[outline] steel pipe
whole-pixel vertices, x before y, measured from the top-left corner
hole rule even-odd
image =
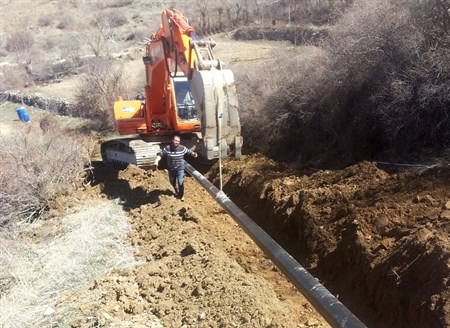
[[[347,328],[364,328],[366,326],[304,268],[274,240],[223,193],[219,190],[201,174],[190,165],[185,162],[186,171],[194,178],[239,225],[264,252],[277,266],[328,322],[332,327]]]

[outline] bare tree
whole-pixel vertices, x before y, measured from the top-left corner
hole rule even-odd
[[[84,38],[96,57],[99,57],[103,55],[109,56],[113,47],[117,46],[116,37],[116,28],[126,23],[127,20],[124,14],[118,10],[110,10],[108,11],[101,11],[93,16],[90,24],[92,28],[85,32]]]
[[[82,62],[81,53],[81,45],[80,36],[77,34],[73,34],[67,38],[63,41],[61,47],[62,57],[70,62],[72,67],[77,67],[81,66]]]
[[[101,58],[96,58],[87,65],[87,72],[83,77],[83,83],[77,91],[76,97],[78,106],[76,115],[90,118],[99,123],[102,128],[113,128],[112,107],[114,102],[118,96],[126,94],[127,88],[126,79],[123,73],[122,67],[113,66],[112,60]]]

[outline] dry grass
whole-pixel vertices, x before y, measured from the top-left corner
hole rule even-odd
[[[120,205],[111,201],[98,204],[88,203],[83,206],[77,206],[77,211],[61,218],[48,221],[39,221],[33,224],[23,223],[17,225],[12,233],[0,235],[0,320],[2,328],[23,327],[35,327],[70,326],[70,312],[76,316],[76,303],[72,309],[58,308],[58,299],[66,292],[75,290],[104,275],[111,269],[135,264],[132,248],[123,241],[128,233],[130,226]],[[36,244],[25,236],[37,236],[41,240]]]
[[[55,197],[76,186],[76,183],[82,183],[84,168],[89,161],[89,141],[84,137],[73,132],[63,130],[54,125],[47,127],[34,122],[17,125],[15,130],[8,134],[0,136],[0,184],[3,196],[0,200],[0,222],[4,222],[13,218],[17,218],[30,220],[38,218],[45,209],[49,206],[49,202]]]

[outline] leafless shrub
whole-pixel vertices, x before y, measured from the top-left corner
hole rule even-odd
[[[53,71],[53,66],[52,61],[46,60],[41,60],[43,61],[36,62],[33,66],[33,73],[32,77],[34,82],[43,82],[51,80],[55,75]]]
[[[290,25],[290,24],[303,25],[311,23],[318,24],[329,24],[333,22],[341,15],[343,11],[353,3],[353,0],[335,0],[331,1],[315,0],[270,0],[254,1],[228,0],[224,1],[210,0],[195,0],[195,6],[187,7],[183,12],[192,20],[191,25],[195,26],[200,34],[207,34],[214,33],[252,24],[260,26],[276,25],[280,23]]]
[[[70,0],[69,2],[72,6],[74,8],[79,8],[79,0]]]
[[[112,49],[118,45],[116,40],[117,38],[117,27],[124,25],[127,21],[127,19],[121,11],[117,10],[109,10],[94,14],[94,15],[90,22],[91,28],[84,33],[83,40],[85,41],[96,57],[105,56],[109,56]]]
[[[134,22],[139,23],[143,23],[144,21],[144,17],[143,19],[142,15],[138,14],[134,14],[131,18]]]
[[[55,197],[73,187],[83,172],[83,168],[89,160],[88,146],[85,140],[72,132],[63,131],[54,126],[44,133],[36,122],[22,124],[13,133],[0,136],[0,183],[1,189],[4,194],[0,199],[0,216],[4,219],[15,217],[30,220],[38,218],[48,206],[49,202]]]
[[[1,81],[5,88],[10,89],[21,88],[29,84],[31,80],[29,76],[24,69],[20,67],[4,67],[1,69],[2,75],[0,73]]]
[[[30,31],[23,30],[17,30],[12,32],[9,36],[6,41],[6,50],[10,52],[15,54],[18,63],[20,64],[24,63],[29,64],[31,63],[31,50],[34,43],[34,38]]]
[[[91,21],[91,25],[104,29],[107,28],[109,29],[119,27],[127,23],[127,19],[123,12],[119,10],[107,10],[101,12],[94,15],[94,19]]]
[[[310,82],[323,75],[329,57],[324,50],[314,46],[303,46],[298,48],[293,48],[289,51],[283,50],[277,51],[269,56],[276,59],[259,65],[252,65],[235,71],[239,94],[242,128],[245,140],[244,146],[246,151],[275,153],[275,149],[271,149],[271,145],[278,145],[285,150],[289,148],[288,153],[292,155],[292,151],[297,148],[287,144],[296,142],[295,137],[290,140],[283,140],[286,136],[284,132],[294,134],[290,127],[296,119],[294,112],[290,112],[285,108],[305,101],[304,96],[298,90],[303,90],[306,94],[310,89]],[[305,121],[310,118],[311,113],[304,111],[299,116]],[[266,72],[261,75],[261,71]]]
[[[359,0],[335,25],[325,46],[330,58],[315,74],[305,74],[303,69],[292,70],[292,77],[285,86],[273,93],[267,104],[267,115],[274,124],[275,135],[271,136],[271,152],[289,154],[290,158],[301,158],[306,161],[331,160],[344,164],[363,159],[373,159],[389,152],[396,156],[406,156],[424,147],[442,148],[450,143],[450,122],[447,109],[450,103],[449,92],[445,91],[450,81],[450,68],[445,56],[449,43],[449,34],[445,32],[444,14],[438,15],[440,8],[435,0],[416,2],[412,1],[400,3],[388,0],[378,1]]]
[[[77,68],[81,66],[83,61],[82,62],[81,49],[82,43],[80,39],[81,38],[79,34],[68,34],[66,38],[62,41],[60,46],[62,59],[63,57],[70,63],[73,68]]]
[[[45,51],[51,50],[55,47],[56,43],[54,39],[48,38],[50,39],[47,39],[43,42],[42,47]]]
[[[111,8],[116,8],[125,7],[129,6],[133,4],[134,0],[114,0],[112,1],[107,2],[109,3],[105,3],[105,6]]]
[[[147,37],[148,37],[149,32],[148,28],[139,27],[135,29],[125,37],[125,41],[131,41],[138,42],[142,41]]]
[[[89,118],[99,123],[100,127],[104,129],[111,129],[115,126],[112,116],[112,112],[113,104],[119,95],[126,94],[125,78],[121,67],[114,67],[111,60],[100,58],[94,58],[87,66],[87,71],[83,77],[83,81],[76,93],[77,109],[75,114],[79,116]]]
[[[59,23],[55,26],[59,29],[63,30],[68,28],[74,24],[74,20],[73,19],[71,16],[65,15],[64,14],[59,16]]]
[[[54,131],[58,129],[58,121],[52,115],[48,114],[44,115],[39,119],[39,126],[42,131],[43,134],[45,134],[49,132]]]
[[[23,85],[27,86],[32,84],[32,73],[33,75],[32,64],[33,60],[36,56],[36,54],[33,50],[34,38],[30,31],[24,30],[14,30],[9,36],[6,41],[6,50],[14,54],[16,61],[19,66],[18,74],[22,73],[26,73],[26,78],[23,79]]]
[[[48,16],[43,16],[39,17],[37,22],[38,26],[42,27],[46,27],[51,25],[52,23],[52,18]]]

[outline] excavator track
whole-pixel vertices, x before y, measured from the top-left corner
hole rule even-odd
[[[134,164],[143,168],[156,168],[156,159],[157,155],[161,150],[160,142],[148,142],[138,139],[113,139],[103,143],[101,147],[101,154],[104,162],[108,162],[117,163],[123,165]]]

